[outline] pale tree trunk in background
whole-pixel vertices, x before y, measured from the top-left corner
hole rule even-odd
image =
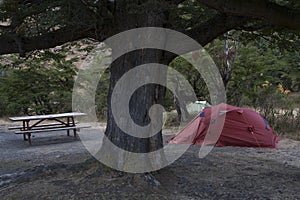
[[[227,87],[227,85],[231,78],[232,72],[234,70],[234,66],[237,55],[238,47],[238,41],[235,39],[229,38],[228,35],[230,33],[225,33],[226,37],[224,46],[225,62],[225,67],[223,76],[223,80],[225,88]]]
[[[173,81],[173,85],[172,85],[174,93],[173,95],[173,99],[175,107],[177,112],[178,118],[178,123],[182,122],[180,121],[188,122],[186,121],[190,120],[190,115],[185,105],[180,105],[179,99],[187,99],[182,97],[184,96],[181,95],[185,95],[180,91],[179,83],[180,84],[178,79]]]

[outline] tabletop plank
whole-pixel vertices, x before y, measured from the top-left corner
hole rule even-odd
[[[69,113],[65,113],[53,114],[43,115],[27,116],[14,117],[10,117],[8,118],[12,121],[18,121],[35,120],[48,119],[61,118],[70,117],[83,116],[87,115],[85,113],[77,112],[73,112]]]

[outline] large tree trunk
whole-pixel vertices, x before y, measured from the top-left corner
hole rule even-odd
[[[126,54],[116,59],[112,64],[110,70],[110,85],[108,97],[107,129],[105,133],[106,137],[103,141],[103,144],[100,152],[103,161],[118,170],[133,172],[142,172],[143,170],[135,171],[131,169],[140,169],[144,166],[154,166],[150,169],[160,168],[164,163],[163,146],[163,140],[161,131],[151,137],[151,133],[155,129],[151,126],[145,131],[149,132],[149,138],[143,138],[135,137],[123,131],[117,124],[115,120],[120,120],[114,118],[112,110],[113,103],[120,103],[118,102],[111,102],[113,90],[121,77],[130,70],[140,65],[150,63],[157,63],[166,64],[166,57],[163,51],[151,49],[141,49]],[[152,105],[157,104],[162,104],[163,98],[165,94],[165,88],[156,84],[148,84],[137,89],[131,97],[129,105],[124,105],[129,107],[130,116],[126,116],[123,121],[128,127],[132,126],[131,121],[140,126],[145,126],[151,123],[149,115],[149,111]],[[166,17],[159,7],[147,7],[142,13],[138,12],[134,12],[123,7],[117,7],[121,5],[116,5],[116,17],[118,25],[121,29],[118,31],[122,31],[138,27],[163,27]],[[163,114],[161,110],[156,110],[151,113],[152,117],[162,122],[162,118]],[[146,79],[149,74],[146,69],[142,74],[134,78]],[[124,89],[118,92],[122,95],[128,95],[127,89],[130,85],[123,85]],[[167,71],[157,71],[157,76],[166,78]],[[157,150],[161,150],[153,158],[148,155],[143,153],[155,152]],[[111,148],[112,144],[125,151],[116,150],[116,148]],[[134,157],[132,153],[137,153],[141,155],[138,158]],[[114,58],[114,49],[112,49],[112,54]],[[133,80],[129,80],[128,84]]]

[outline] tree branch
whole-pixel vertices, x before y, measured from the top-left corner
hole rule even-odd
[[[263,24],[256,24],[249,26],[243,26],[242,25],[241,30],[248,31],[256,31],[261,30],[266,28],[270,28],[275,29],[274,25],[266,23],[261,23]]]
[[[5,25],[0,25],[0,31],[3,30],[11,30],[11,26],[10,25],[4,26]]]
[[[21,32],[19,33],[14,29],[19,26],[12,26],[12,22],[9,27],[0,26],[0,55],[5,54],[14,53],[18,53],[24,57],[26,52],[30,51],[50,48],[72,41],[85,38],[93,38],[99,41],[103,40],[107,37],[108,33],[110,27],[106,24],[101,22],[105,19],[106,20],[111,16],[107,16],[106,17],[107,13],[99,13],[105,16],[100,16],[92,10],[86,5],[77,0],[77,3],[71,12],[82,12],[79,14],[74,14],[67,23],[63,24],[63,28],[56,30],[58,26],[53,25],[52,27],[46,29],[41,33],[32,35]],[[50,8],[50,6],[45,5],[44,6],[35,8],[25,15],[28,16],[33,13],[35,14],[46,9]],[[25,3],[37,4],[41,1],[38,0],[29,0]],[[14,20],[11,22],[22,21],[18,25],[24,21],[22,20]],[[51,6],[56,6],[52,3],[57,1],[52,1]],[[68,2],[73,3],[71,0],[65,0]],[[101,11],[106,8],[101,7]],[[66,11],[62,9],[61,13]],[[52,29],[54,31],[48,31]],[[63,17],[64,13],[62,13]]]
[[[261,19],[270,23],[277,26],[284,27],[289,29],[300,30],[300,10],[297,10],[276,4],[267,0],[249,0],[245,1],[241,0],[225,0],[227,1],[221,0],[197,0],[202,4],[219,11],[228,15],[238,16],[242,16],[254,19]]]
[[[40,35],[29,37],[22,37],[16,38],[15,34],[0,35],[0,55],[5,54],[16,53],[20,53],[20,56],[24,56],[24,53],[29,51],[36,50],[51,48],[56,46],[61,45],[67,42],[85,38],[90,37],[94,37],[94,30],[83,30],[77,29],[73,27],[67,27],[61,29]],[[19,49],[21,45],[22,49]]]
[[[234,16],[228,16],[224,14],[218,14],[213,17],[207,21],[203,23],[202,23],[195,27],[185,32],[187,35],[194,39],[198,42],[203,46],[204,46],[220,35],[228,31],[243,25],[250,21],[250,19],[249,18]]]
[[[182,3],[186,0],[167,0],[167,2],[171,3],[169,4],[177,5]]]

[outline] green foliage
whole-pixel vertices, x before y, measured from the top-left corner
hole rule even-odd
[[[278,134],[287,136],[295,139],[299,139],[299,111],[295,108],[299,107],[299,94],[300,60],[299,52],[295,51],[288,51],[275,46],[268,40],[259,38],[246,44],[241,42],[237,53],[237,57],[233,68],[231,68],[231,78],[227,86],[227,102],[234,105],[252,107],[261,113],[269,122],[274,129]],[[220,40],[215,40],[213,45],[206,47],[214,59],[222,74],[224,63],[224,42]]]
[[[207,8],[208,7],[204,6],[197,1],[191,0],[186,0],[188,1],[184,1],[179,5],[177,6],[172,8],[170,14],[170,21],[174,21],[176,25],[179,30],[188,30],[195,27],[204,22],[212,17],[217,13],[215,10]]]
[[[197,98],[199,99],[203,99],[204,100],[209,98],[209,95],[207,87],[201,75],[187,60],[180,56],[176,58],[170,63],[170,67],[171,67],[176,70],[184,76],[186,80],[188,80],[191,85],[193,88]]]
[[[110,76],[109,71],[109,67],[102,75],[97,86],[96,97],[95,95],[96,111],[99,120],[105,121],[106,120],[107,110],[108,109],[107,104],[107,98],[109,87]]]
[[[106,118],[108,104],[107,101],[107,97],[109,89],[110,76],[109,65],[111,62],[111,50],[105,46],[99,46],[95,47],[92,51],[92,49],[87,50],[89,53],[84,63],[84,66],[80,70],[79,75],[76,79],[76,84],[74,88],[76,91],[76,98],[73,100],[76,100],[75,104],[83,106],[88,106],[92,105],[92,107],[85,107],[83,110],[88,114],[96,112],[96,114],[99,120],[104,121]]]
[[[274,93],[276,91],[279,84],[281,84],[285,90],[286,89],[297,91],[297,78],[290,73],[291,69],[295,72],[294,75],[296,74],[300,75],[300,70],[294,67],[296,63],[292,63],[288,62],[291,56],[293,57],[295,53],[289,53],[283,54],[277,49],[271,49],[266,42],[260,46],[252,44],[247,45],[240,48],[238,53],[238,57],[236,63],[236,67],[233,72],[231,81],[229,82],[228,89],[227,93],[229,102],[238,105],[248,105],[257,107],[260,105],[256,101],[256,99],[262,97],[262,88],[264,84],[268,81],[272,85],[267,89],[273,88]],[[273,93],[270,91],[266,91],[268,94]]]
[[[49,51],[43,51],[35,53],[26,59],[17,58],[13,55],[2,58],[2,70],[6,70],[6,75],[0,78],[0,94],[1,102],[0,107],[1,111],[0,115],[37,114],[54,113],[66,111],[71,111],[72,101],[72,91],[76,69],[73,64],[76,59],[66,60],[66,56],[60,53],[56,53]]]
[[[165,116],[165,120],[166,119],[164,124],[164,128],[175,128],[173,127],[179,126],[178,114],[175,112],[166,112],[164,118]]]

